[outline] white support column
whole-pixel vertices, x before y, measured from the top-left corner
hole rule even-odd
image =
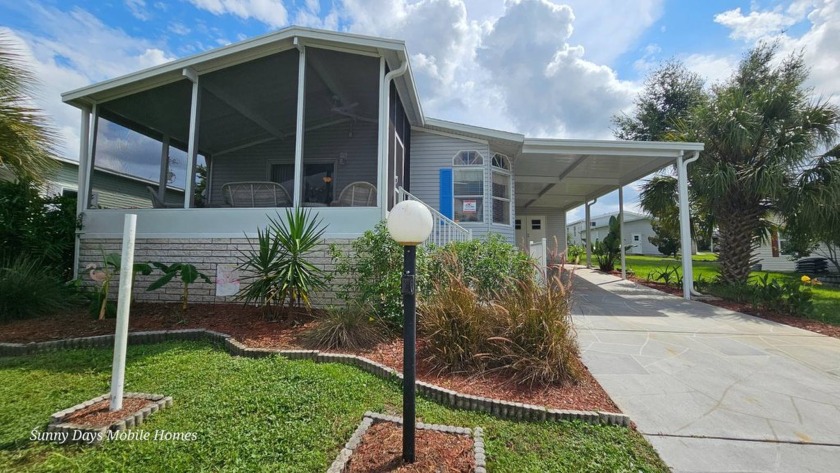
[[[591,241],[591,217],[590,204],[588,201],[584,203],[585,209],[586,245],[586,268],[592,268],[591,261],[592,248]]]
[[[90,203],[92,191],[93,172],[95,168],[95,154],[98,129],[99,109],[98,105],[94,104],[92,108],[90,123],[87,136],[80,136],[82,140],[87,140],[86,157],[83,170],[80,162],[80,172],[84,172],[85,177],[84,182],[84,188],[79,188],[78,195],[81,200],[81,207],[84,211],[90,208]]]
[[[77,206],[76,213],[77,217],[85,211],[85,204],[86,200],[84,197],[87,187],[88,180],[87,168],[87,162],[89,158],[88,152],[90,143],[89,138],[91,115],[90,109],[85,108],[81,110],[80,135],[80,142],[78,174],[77,179]],[[78,277],[80,246],[79,230],[76,230],[76,234],[74,240],[74,250],[73,273],[74,280]]]
[[[293,206],[297,208],[301,207],[303,202],[302,196],[303,188],[304,169],[303,158],[305,111],[306,50],[304,46],[300,44],[298,38],[294,38],[294,42],[299,51],[297,103],[295,145],[294,178],[294,185]]]
[[[623,186],[618,186],[619,208],[619,213],[620,233],[619,237],[620,241],[621,271],[621,277],[626,280],[626,261],[625,238],[625,230],[624,209]]]
[[[677,159],[678,188],[679,204],[679,216],[683,279],[683,295],[686,300],[690,300],[693,286],[693,279],[691,253],[691,244],[690,213],[688,198],[688,187],[686,171],[687,167],[681,154]]]
[[[158,192],[158,197],[161,202],[165,202],[165,194],[168,180],[169,168],[169,156],[170,140],[169,136],[164,136],[162,142],[160,166],[160,172]]]
[[[389,114],[389,103],[390,95],[386,78],[386,62],[384,57],[380,57],[379,86],[378,138],[377,167],[378,171],[377,176],[378,181],[377,184],[379,204],[382,212],[382,220],[387,217],[387,187],[388,164],[387,160],[388,150]]]
[[[188,152],[186,167],[184,197],[184,208],[189,208],[193,207],[194,201],[194,194],[193,189],[194,185],[196,160],[198,152],[199,132],[200,108],[201,92],[198,75],[192,69],[186,68],[183,71],[183,75],[189,78],[192,82],[192,90],[189,133]]]

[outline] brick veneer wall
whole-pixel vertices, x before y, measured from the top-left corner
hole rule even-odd
[[[200,280],[190,286],[190,303],[233,302],[233,297],[217,297],[215,285],[218,264],[239,264],[243,251],[247,252],[251,248],[246,238],[181,239],[177,238],[137,238],[135,244],[135,263],[155,261],[167,264],[182,262],[190,263],[210,278],[212,283],[208,284]],[[122,239],[81,239],[79,260],[80,275],[86,284],[93,284],[85,267],[89,263],[101,266],[104,253],[121,253]],[[154,274],[147,276],[137,275],[134,285],[133,298],[138,301],[157,302],[170,302],[179,301],[182,293],[182,285],[177,278],[162,288],[147,293],[146,288],[162,274],[156,268]],[[349,251],[350,239],[327,239],[310,254],[310,261],[332,275],[334,267],[329,251],[329,245],[334,244],[338,245],[345,251]],[[337,279],[330,283],[331,289],[314,295],[312,301],[314,306],[319,307],[344,304],[337,296],[334,289],[343,282]],[[112,295],[117,295],[118,282],[113,280],[111,290]]]

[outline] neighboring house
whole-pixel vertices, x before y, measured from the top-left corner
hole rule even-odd
[[[626,252],[630,254],[645,255],[662,255],[656,246],[650,243],[649,237],[656,237],[651,225],[651,217],[647,215],[633,212],[625,211],[624,216],[625,227],[624,234],[624,244],[633,246]],[[590,218],[591,228],[590,232],[593,243],[602,239],[609,233],[609,221],[611,217],[619,218],[619,214],[617,212]],[[586,238],[586,220],[579,220],[569,224],[566,229],[569,241],[573,244],[584,245]]]
[[[98,162],[124,162],[126,169],[144,169],[160,177],[160,186],[174,174],[185,186],[181,208],[144,208],[130,211],[137,214],[137,247],[142,257],[164,261],[192,261],[207,275],[227,275],[250,237],[283,207],[307,207],[327,224],[325,243],[346,244],[387,217],[389,209],[401,199],[417,199],[434,212],[436,225],[431,240],[436,243],[497,233],[512,242],[556,238],[565,247],[566,211],[701,151],[703,144],[530,138],[518,134],[429,118],[424,115],[403,41],[293,27],[62,94],[65,102],[82,110],[79,187],[84,226],[80,236],[79,266],[97,260],[100,248],[118,249],[128,203],[114,209],[93,205],[90,170]],[[199,164],[206,164],[202,206],[196,204],[195,174]],[[200,284],[193,292],[199,301],[217,301],[215,287]],[[329,270],[330,261],[325,245],[316,261]],[[172,172],[174,155],[183,156],[178,169]],[[141,293],[144,298],[159,298],[155,293]]]
[[[158,186],[158,182],[105,168],[97,167],[93,174],[91,194],[91,205],[101,209],[110,208],[131,209],[152,208],[153,204],[148,188],[152,187],[156,191]],[[44,177],[44,182],[42,186],[43,194],[51,196],[58,195],[77,196],[79,185],[79,163],[65,158],[55,158],[59,165],[52,173]],[[183,202],[183,189],[167,185],[166,202],[173,205]],[[0,168],[0,180],[10,180],[15,179],[14,175],[8,170]]]
[[[791,272],[796,269],[796,261],[789,252],[786,252],[786,234],[782,231],[772,230],[767,238],[760,241],[756,253],[756,263],[761,266],[762,270],[768,271]],[[808,257],[825,257],[828,253],[825,245],[821,245]],[[837,272],[837,268],[829,262],[828,267],[828,271],[833,272]]]

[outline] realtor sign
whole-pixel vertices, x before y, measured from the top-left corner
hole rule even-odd
[[[466,213],[476,213],[477,211],[477,201],[475,200],[464,200],[463,203],[463,212]]]

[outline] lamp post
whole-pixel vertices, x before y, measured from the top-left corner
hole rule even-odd
[[[403,296],[404,320],[403,428],[403,460],[408,463],[415,462],[415,423],[416,333],[416,294],[415,290],[416,246],[426,240],[432,231],[433,223],[432,215],[424,205],[418,202],[409,200],[398,203],[391,209],[387,222],[387,228],[392,238],[404,247],[404,265],[402,277],[401,291]]]

